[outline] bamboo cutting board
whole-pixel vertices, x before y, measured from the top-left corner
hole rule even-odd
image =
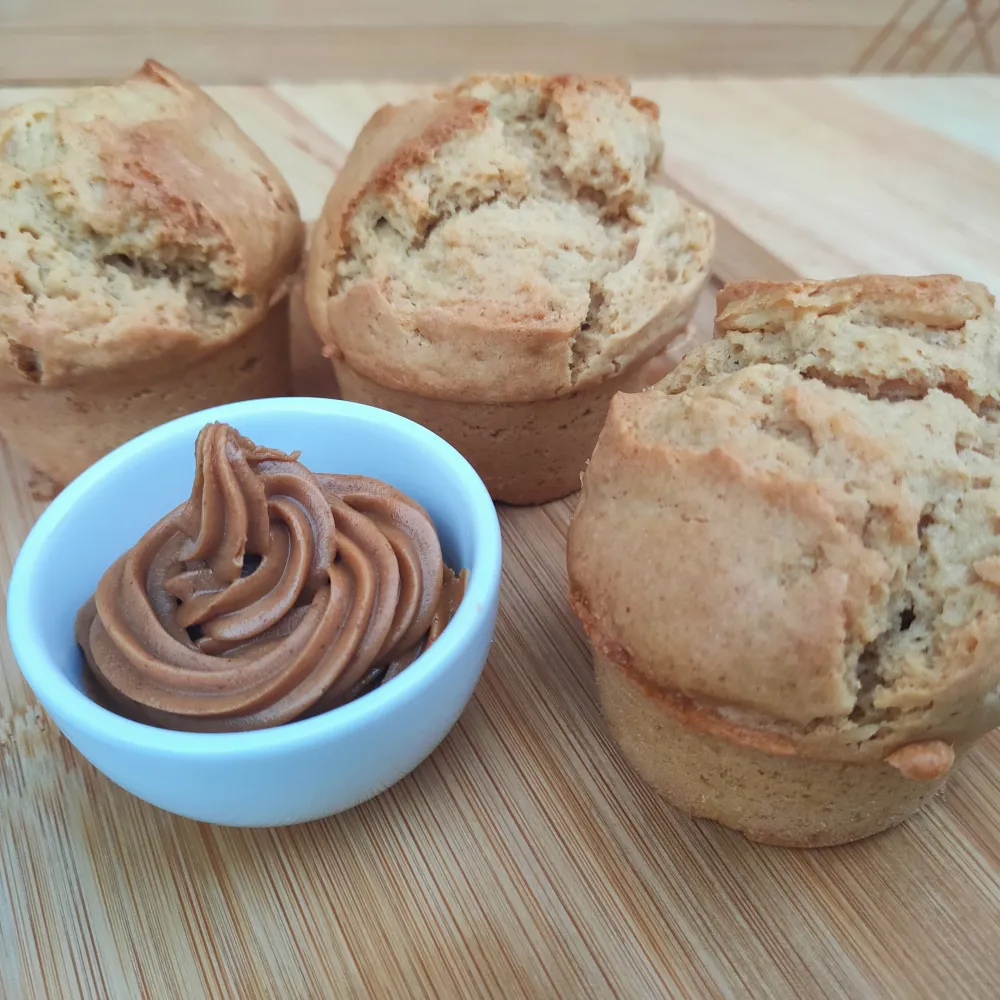
[[[843,997],[996,998],[1000,981],[1000,733],[985,740],[963,765],[945,795],[904,827],[857,845],[805,853],[756,846],[723,829],[676,814],[646,789],[610,745],[600,721],[586,648],[565,603],[564,539],[573,499],[540,508],[502,510],[506,565],[496,641],[477,695],[444,745],[412,775],[371,803],[338,817],[291,829],[225,830],[172,817],[119,791],[82,760],[42,715],[16,669],[5,634],[0,633],[0,998],[323,1000],[334,997],[554,998]],[[716,277],[850,274],[863,270],[954,271],[1000,288],[1000,79],[832,82],[649,82],[638,88],[662,103],[669,177],[717,213],[721,237]],[[355,133],[377,104],[409,93],[396,86],[219,88],[214,95],[266,149],[296,188],[306,218],[314,217]],[[0,442],[0,578],[5,587],[17,549],[39,512],[27,474]],[[0,104],[28,93],[0,91]],[[699,317],[707,333],[711,302]]]

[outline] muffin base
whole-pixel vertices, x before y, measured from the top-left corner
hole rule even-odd
[[[335,359],[333,365],[341,395],[345,399],[392,411],[427,427],[453,445],[476,469],[494,500],[515,505],[541,504],[564,497],[580,489],[581,475],[593,451],[606,418],[611,399],[618,392],[637,392],[661,378],[665,354],[643,361],[610,380],[562,397],[521,403],[469,403],[434,399],[382,386],[357,372],[343,360]]]
[[[0,431],[15,452],[31,464],[36,473],[61,488],[105,454],[144,431],[182,415],[228,402],[291,394],[288,303],[284,300],[274,305],[265,320],[232,343],[181,368],[145,374],[140,378],[115,377],[111,372],[106,379],[70,386],[0,385]]]
[[[802,848],[832,846],[865,838],[899,824],[921,807],[943,786],[945,779],[924,782],[907,778],[883,762],[858,764],[773,755],[689,728],[657,700],[655,692],[618,665],[595,652],[595,672],[601,707],[615,741],[637,772],[670,803],[695,816],[710,819],[741,832],[749,839],[773,845]]]

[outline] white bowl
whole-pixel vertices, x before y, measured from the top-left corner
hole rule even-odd
[[[8,629],[15,656],[30,687],[62,733],[100,772],[141,799],[186,817],[225,825],[266,826],[303,822],[345,810],[381,792],[415,768],[444,738],[469,700],[484,665],[494,629],[501,568],[501,538],[494,505],[477,474],[455,449],[428,430],[392,413],[352,403],[324,399],[282,398],[237,403],[186,416],[150,431],[108,455],[70,484],[41,516],[19,553],[8,591]],[[425,506],[437,526],[447,565],[469,570],[467,590],[458,612],[437,641],[402,674],[360,699],[321,715],[266,730],[228,734],[178,733],[141,724],[111,713],[89,698],[82,687],[82,656],[74,640],[74,618],[106,569],[162,516],[189,496],[194,470],[194,443],[199,430],[209,421],[225,421],[261,445],[302,452],[302,462],[315,471],[363,474],[387,481]]]

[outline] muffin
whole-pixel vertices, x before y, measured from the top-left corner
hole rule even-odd
[[[643,388],[643,367],[685,329],[708,271],[714,235],[711,217],[683,201],[657,177],[662,148],[656,105],[631,96],[628,84],[617,79],[518,76],[475,77],[429,99],[381,108],[364,127],[328,198],[317,226],[308,268],[307,303],[314,327],[326,343],[343,397],[392,410],[424,424],[454,444],[478,470],[495,499],[522,504],[548,501],[575,491],[615,391]]]
[[[941,787],[956,760],[1000,719],[1000,318],[986,288],[951,276],[914,277],[865,276],[830,282],[738,283],[720,291],[714,340],[693,350],[666,379],[642,394],[616,396],[590,465],[567,542],[571,601],[593,646],[599,697],[612,734],[641,775],[676,806],[742,831],[751,839],[792,846],[831,845],[868,836],[904,820]]]
[[[272,164],[204,92],[150,61],[139,72],[118,86],[81,89],[65,101],[39,100],[0,113],[0,433],[35,467],[62,485],[115,446],[158,423],[214,404],[290,392],[286,291],[300,258],[303,233],[295,198]]]

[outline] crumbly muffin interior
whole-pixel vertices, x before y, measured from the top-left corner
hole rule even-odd
[[[784,286],[748,283],[723,291],[715,340],[692,353],[650,393],[638,433],[643,440],[669,439],[671,447],[705,454],[719,448],[759,475],[814,485],[842,527],[865,547],[861,558],[840,566],[835,548],[802,551],[793,573],[831,570],[862,576],[859,562],[870,561],[869,587],[846,591],[842,673],[852,700],[848,716],[839,720],[814,720],[813,729],[849,725],[861,740],[891,735],[895,725],[941,714],[971,696],[997,707],[996,670],[983,677],[976,628],[1000,614],[1000,323],[987,290],[946,276],[924,279],[862,279]]]
[[[332,293],[339,294],[364,281],[376,281],[406,329],[418,330],[421,316],[440,308],[457,317],[481,315],[484,303],[499,304],[510,324],[577,329],[570,357],[570,382],[584,375],[594,354],[612,338],[630,333],[656,315],[676,284],[695,277],[708,232],[693,222],[696,213],[656,179],[663,147],[654,109],[614,81],[556,86],[528,78],[488,77],[469,80],[447,95],[489,102],[478,131],[461,131],[430,158],[412,164],[394,184],[366,191],[345,221],[344,249],[336,264]]]
[[[22,377],[31,382],[45,381],[46,349],[18,330],[27,327],[39,331],[35,340],[56,330],[64,345],[78,351],[103,347],[136,329],[194,331],[206,344],[227,336],[267,306],[241,285],[239,252],[210,211],[178,192],[160,165],[195,177],[206,165],[186,163],[172,148],[171,130],[193,129],[190,98],[148,76],[137,75],[119,86],[79,90],[66,100],[41,100],[10,110],[0,117],[0,332]],[[200,108],[199,138],[218,167],[268,192],[270,181],[236,138],[235,129],[226,118],[207,128]],[[221,180],[205,172],[200,184],[217,185]]]

